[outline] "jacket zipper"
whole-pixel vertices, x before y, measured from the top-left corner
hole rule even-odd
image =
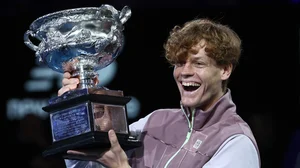
[[[189,130],[186,136],[186,138],[184,142],[178,150],[168,161],[164,167],[165,168],[167,168],[170,163],[176,155],[180,152],[181,148],[183,148],[183,147],[189,140],[191,136],[192,132],[192,130],[194,122],[194,116],[195,108],[192,112],[192,120],[190,123],[188,116],[187,116],[185,111],[182,105],[181,107],[182,111],[183,111],[188,122]]]

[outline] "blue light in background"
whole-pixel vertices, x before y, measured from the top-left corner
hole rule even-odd
[[[105,86],[109,84],[114,78],[116,76],[117,70],[117,62],[115,61],[111,63],[111,64],[104,68],[97,71],[100,83],[98,84],[101,86]]]
[[[134,119],[139,115],[140,111],[140,103],[138,99],[132,96],[131,97],[130,95],[131,99],[126,105],[128,118],[130,119]]]

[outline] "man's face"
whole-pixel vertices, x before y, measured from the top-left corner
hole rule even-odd
[[[197,45],[193,48],[199,52],[189,53],[186,61],[181,63],[176,64],[173,72],[174,78],[178,86],[181,96],[181,101],[183,105],[189,107],[194,108],[198,107],[205,111],[223,95],[222,86],[222,81],[228,79],[231,72],[231,68],[218,67],[216,64],[215,60],[214,60],[207,56],[204,45]]]

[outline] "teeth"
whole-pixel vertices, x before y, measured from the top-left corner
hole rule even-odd
[[[185,86],[200,86],[200,84],[191,82],[182,82],[182,85]]]

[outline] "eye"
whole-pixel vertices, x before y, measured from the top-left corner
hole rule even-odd
[[[193,64],[197,67],[201,67],[205,66],[205,63],[203,62],[196,62]]]
[[[181,61],[182,62],[176,62],[174,65],[177,67],[181,67],[185,65],[185,62]]]

